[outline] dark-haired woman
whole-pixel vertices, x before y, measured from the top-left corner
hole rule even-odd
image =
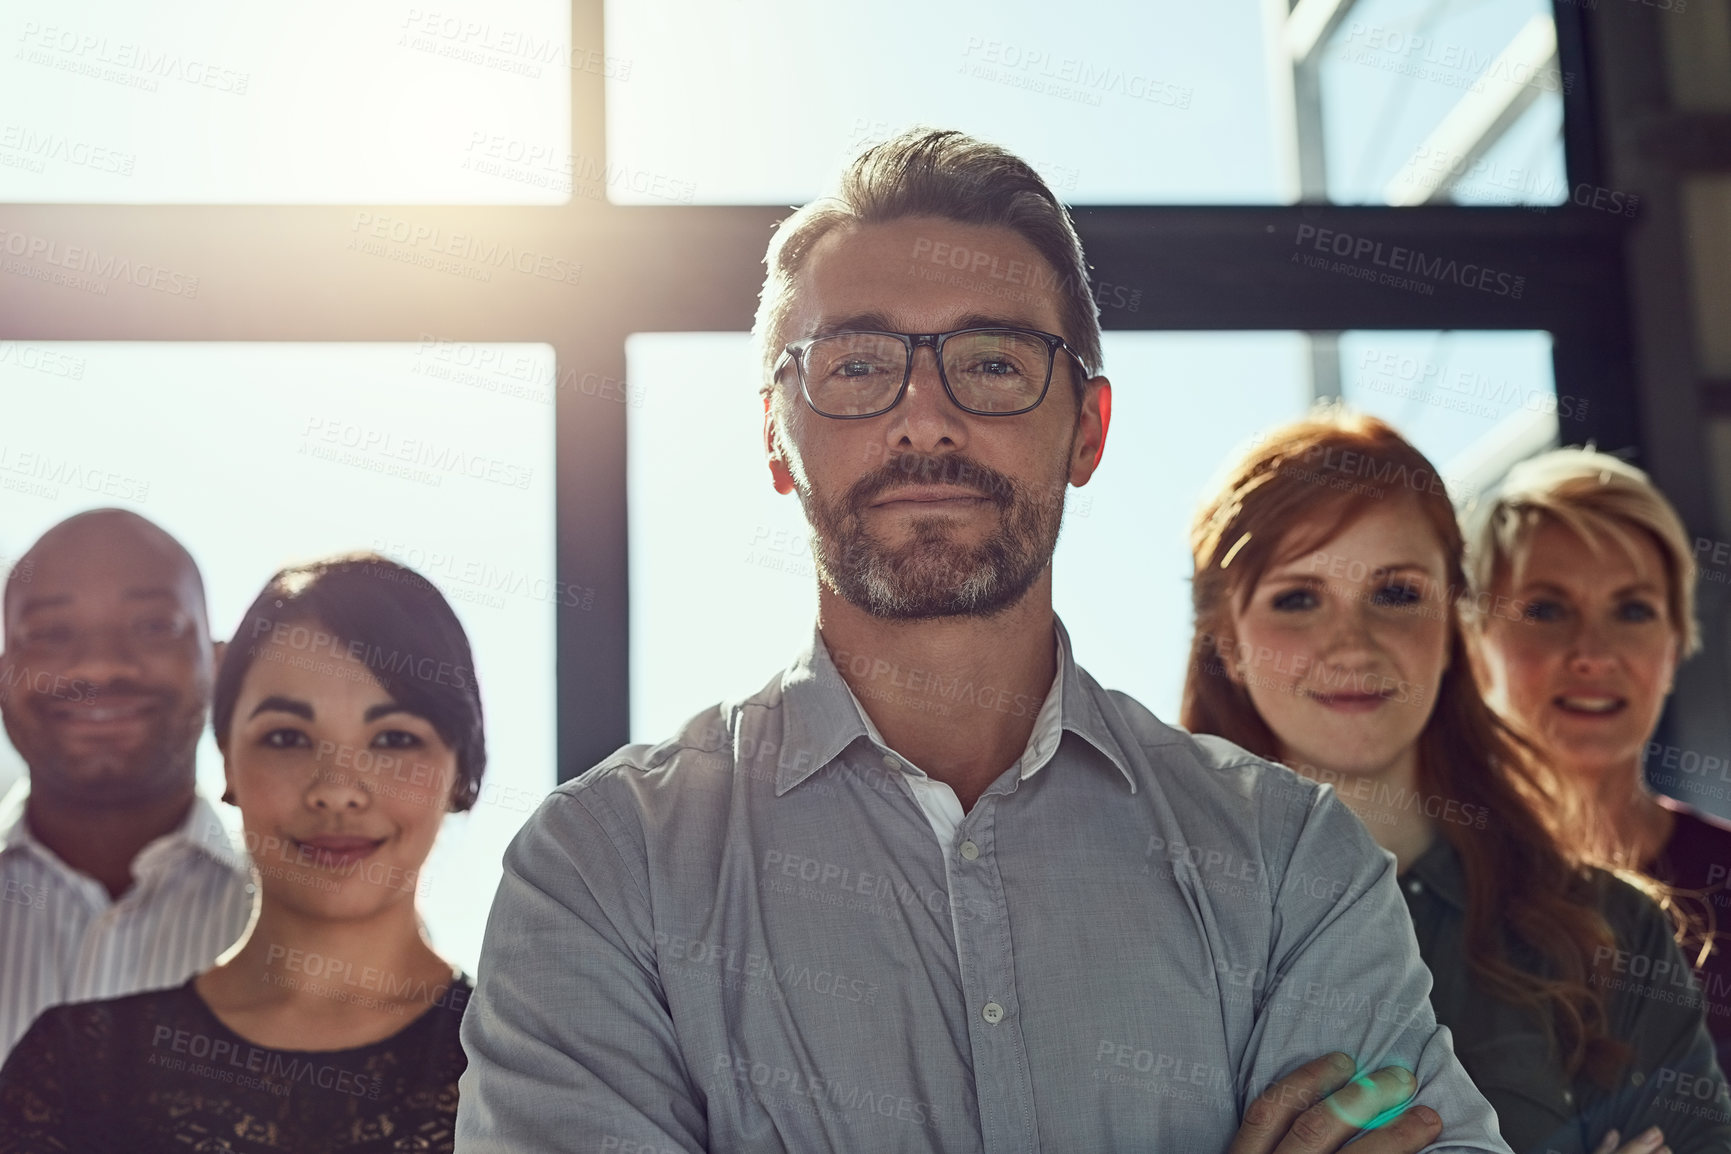
[[[1461,1062],[1496,1110],[1504,1139],[1517,1152],[1731,1151],[1731,1104],[1700,1010],[1687,985],[1659,988],[1652,973],[1688,974],[1667,918],[1643,893],[1582,861],[1550,825],[1537,801],[1551,785],[1550,770],[1498,721],[1476,692],[1461,633],[1462,539],[1449,501],[1432,465],[1384,423],[1334,410],[1277,430],[1254,448],[1200,511],[1193,527],[1195,638],[1181,720],[1332,785],[1395,860],[1421,953],[1433,973],[1433,1009],[1451,1030]]]
[[[457,1030],[472,985],[427,944],[415,907],[416,880],[446,812],[474,804],[485,760],[480,702],[468,640],[444,597],[412,571],[375,556],[356,556],[285,570],[272,579],[247,613],[217,675],[212,712],[231,800],[241,811],[260,896],[250,930],[216,965],[178,988],[55,1008],[40,1016],[0,1071],[0,1151],[317,1151],[323,1153],[452,1150],[458,1079],[465,1065]]]

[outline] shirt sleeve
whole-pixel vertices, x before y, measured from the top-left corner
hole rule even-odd
[[[1731,1098],[1705,1022],[1700,996],[1687,962],[1673,938],[1669,919],[1649,898],[1620,881],[1611,881],[1606,910],[1618,937],[1618,953],[1598,960],[1608,988],[1609,1036],[1629,1042],[1634,1052],[1616,1090],[1597,1095],[1584,1112],[1588,1126],[1584,1139],[1590,1149],[1612,1126],[1628,1137],[1656,1125],[1663,1131],[1665,1143],[1675,1154],[1720,1154],[1731,1149]]]
[[[66,1032],[60,1028],[60,1015],[51,1009],[38,1018],[10,1053],[0,1071],[0,1154],[64,1154],[74,1148],[67,1127],[63,1049],[59,1042]]]
[[[618,819],[591,783],[553,793],[514,839],[505,856],[503,876],[487,924],[476,992],[460,1027],[468,1065],[460,1081],[456,1142],[457,1154],[617,1151],[687,1154],[707,1148],[706,1108],[682,1058],[657,970],[641,828]]]
[[[1357,818],[1327,789],[1299,794],[1288,813],[1298,829],[1285,870],[1273,883],[1273,925],[1265,984],[1240,1085],[1253,1095],[1310,1059],[1337,1050],[1351,1055],[1365,1075],[1388,1065],[1411,1070],[1418,1084],[1413,1103],[1430,1106],[1442,1119],[1442,1133],[1426,1151],[1507,1153],[1493,1111],[1455,1058],[1449,1031],[1437,1023],[1429,999],[1431,977],[1420,957],[1408,912],[1397,886],[1394,858],[1374,843]]]

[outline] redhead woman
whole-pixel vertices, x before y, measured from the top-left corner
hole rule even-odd
[[[472,985],[426,941],[414,903],[418,877],[446,813],[474,804],[485,762],[480,702],[468,640],[445,598],[418,575],[382,558],[360,555],[279,572],[248,610],[216,676],[212,715],[232,802],[240,808],[259,897],[248,933],[213,966],[179,987],[51,1009],[39,1017],[0,1070],[0,1151],[65,1151],[379,1152],[452,1150],[459,1075],[465,1066],[457,1029]]]
[[[1703,751],[1660,746],[1652,741],[1679,662],[1701,647],[1694,611],[1696,566],[1689,536],[1675,510],[1642,471],[1615,457],[1587,449],[1560,449],[1521,462],[1468,522],[1469,577],[1476,592],[1473,602],[1508,610],[1467,616],[1486,699],[1504,718],[1530,736],[1573,789],[1573,799],[1584,811],[1584,837],[1600,854],[1651,876],[1677,891],[1680,906],[1716,931],[1709,951],[1694,954],[1722,1069],[1731,1059],[1731,895],[1726,871],[1731,862],[1731,825],[1657,792],[1648,781],[1682,791],[1695,779],[1701,792],[1731,800],[1722,773],[1706,772]]]
[[[1459,1059],[1497,1111],[1504,1139],[1515,1151],[1702,1152],[1731,1150],[1731,1105],[1697,1003],[1661,999],[1617,978],[1616,958],[1639,956],[1654,964],[1682,966],[1667,917],[1639,891],[1576,858],[1560,843],[1539,800],[1549,785],[1549,769],[1498,721],[1476,690],[1459,621],[1463,544],[1450,501],[1433,466],[1383,422],[1334,410],[1275,430],[1251,450],[1200,510],[1193,528],[1195,633],[1181,719],[1194,732],[1213,733],[1333,786],[1395,860],[1412,921],[1387,930],[1414,934],[1434,980],[1431,999],[1439,1020],[1451,1029]]]

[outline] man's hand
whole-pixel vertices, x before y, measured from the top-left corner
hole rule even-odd
[[[1613,1129],[1604,1136],[1593,1154],[1670,1154],[1670,1148],[1664,1145],[1663,1132],[1656,1126],[1648,1129],[1627,1142],[1620,1144],[1621,1136],[1617,1130]]]
[[[1396,1067],[1385,1068],[1365,1077],[1356,1077],[1356,1064],[1345,1054],[1333,1053],[1311,1061],[1270,1086],[1248,1107],[1240,1129],[1225,1154],[1332,1154],[1377,1119],[1408,1101],[1416,1088],[1412,1073]],[[1440,1135],[1441,1119],[1429,1107],[1417,1106],[1385,1121],[1353,1147],[1354,1154],[1416,1154]]]

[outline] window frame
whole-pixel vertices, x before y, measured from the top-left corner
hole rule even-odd
[[[201,278],[196,300],[145,291],[88,297],[16,276],[0,277],[0,339],[58,340],[546,342],[555,348],[560,384],[555,403],[557,580],[597,590],[592,609],[557,607],[558,778],[581,774],[629,739],[626,445],[628,390],[587,384],[626,381],[625,340],[633,332],[744,331],[753,319],[766,241],[786,206],[619,206],[575,196],[564,206],[267,206],[3,205],[3,227],[127,253]],[[1284,206],[1108,206],[1076,208],[1074,216],[1097,281],[1141,291],[1136,309],[1107,307],[1101,321],[1107,330],[1340,330],[1539,329],[1552,333],[1556,390],[1588,402],[1567,435],[1612,451],[1639,448],[1636,374],[1624,252],[1629,220],[1569,204],[1549,209],[1432,206],[1395,208],[1304,203]],[[581,260],[584,273],[575,287],[512,275],[481,285],[387,261],[357,259],[342,246],[360,212],[392,214]],[[1527,277],[1520,299],[1443,283],[1428,297],[1305,268],[1291,259],[1305,227],[1506,269]],[[1577,81],[1563,98],[1566,165],[1570,186],[1602,184],[1583,12],[1574,4],[1554,3],[1559,65]],[[571,76],[573,153],[604,156],[604,77],[575,68]],[[573,0],[571,43],[605,47],[602,0]],[[739,403],[757,403],[744,384]]]

